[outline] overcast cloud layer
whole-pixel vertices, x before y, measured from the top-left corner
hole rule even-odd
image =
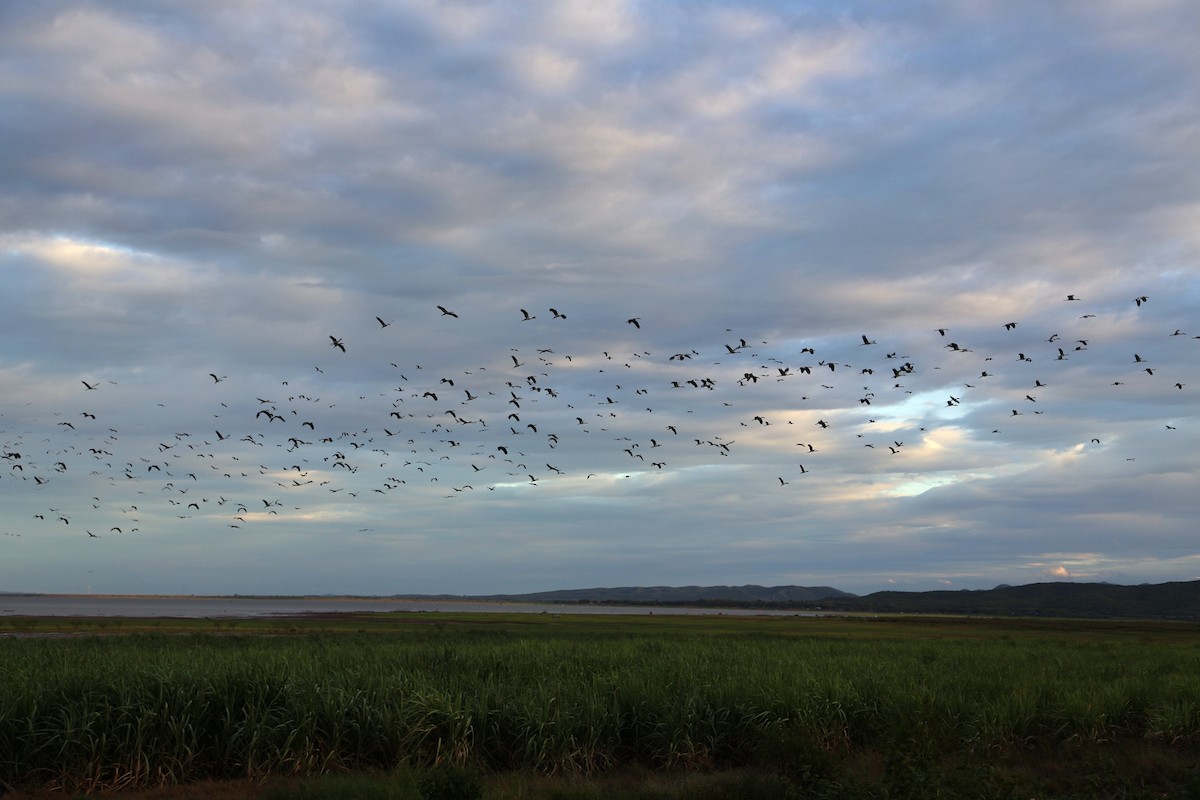
[[[37,2],[0,8],[0,590],[159,593],[494,593],[605,585],[828,584],[845,590],[973,588],[1056,579],[1152,582],[1200,578],[1197,487],[1200,470],[1200,50],[1200,6],[1185,0],[850,3],[414,2],[276,3]]]

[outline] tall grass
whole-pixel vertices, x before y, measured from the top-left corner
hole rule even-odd
[[[993,753],[1044,744],[1142,739],[1173,746],[1200,741],[1200,647],[1185,638],[1168,638],[1151,646],[1121,637],[1016,635],[965,637],[808,635],[774,626],[764,633],[745,620],[745,634],[708,635],[693,626],[649,630],[575,627],[561,634],[492,632],[469,626],[413,635],[331,634],[285,637],[147,635],[69,639],[0,639],[0,784],[49,786],[73,790],[145,786],[213,778],[304,775],[363,768],[425,767],[445,762],[493,770],[583,773],[626,767],[720,767],[753,764],[795,771],[797,758],[815,763],[825,754],[921,747],[936,753]]]

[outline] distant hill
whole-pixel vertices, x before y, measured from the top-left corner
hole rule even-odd
[[[1002,585],[990,590],[909,592],[885,591],[862,596],[832,598],[820,604],[824,610],[861,611],[884,613],[920,613],[1107,618],[1128,618],[1192,620],[1200,619],[1200,581],[1127,586],[1107,583],[1050,582],[1016,586]]]
[[[786,609],[882,613],[908,613],[1013,616],[1200,620],[1200,581],[1129,586],[1106,583],[1049,582],[1017,586],[1001,585],[989,590],[948,590],[921,592],[885,591],[859,596],[830,587],[774,586],[714,586],[589,588],[506,595],[464,596],[438,595],[436,599],[462,599],[497,602],[554,603],[586,603],[624,605],[705,606],[754,607]]]
[[[549,603],[599,603],[656,605],[661,604],[699,604],[722,603],[737,605],[788,605],[803,602],[815,602],[830,598],[849,598],[855,595],[830,587],[775,586],[771,587],[748,585],[742,586],[627,587],[574,589],[518,594],[474,595],[457,599],[499,602]]]

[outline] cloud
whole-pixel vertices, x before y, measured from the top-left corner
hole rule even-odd
[[[1052,578],[1158,580],[1196,575],[1190,478],[1196,471],[1196,207],[1189,142],[1197,121],[1190,5],[1174,2],[813,7],[730,5],[361,3],[334,12],[272,5],[163,9],[72,3],[6,10],[0,30],[0,337],[0,445],[22,457],[0,460],[0,529],[5,531],[0,588],[153,591],[517,591],[609,583],[824,583],[846,588],[980,586]]]

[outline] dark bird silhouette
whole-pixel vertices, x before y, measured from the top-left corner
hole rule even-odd
[[[346,352],[346,349],[341,339],[339,339],[331,335],[329,338],[331,339],[331,345],[329,346],[339,349],[343,352]]]
[[[90,384],[85,381],[81,381],[85,387],[86,390],[98,390],[98,384],[96,385]]]
[[[560,312],[554,308],[549,308],[552,314],[554,319],[565,319],[566,315]]]
[[[380,317],[376,316],[375,318],[379,323],[382,328],[390,327],[389,326],[394,323],[386,322]]]
[[[449,310],[440,305],[436,306],[443,316],[448,316],[458,318],[458,314]]]
[[[632,324],[636,328],[640,329],[640,318],[631,318],[627,320],[627,324]]]
[[[530,314],[525,308],[520,309],[523,316],[523,321],[528,321],[536,318],[536,316]]]

